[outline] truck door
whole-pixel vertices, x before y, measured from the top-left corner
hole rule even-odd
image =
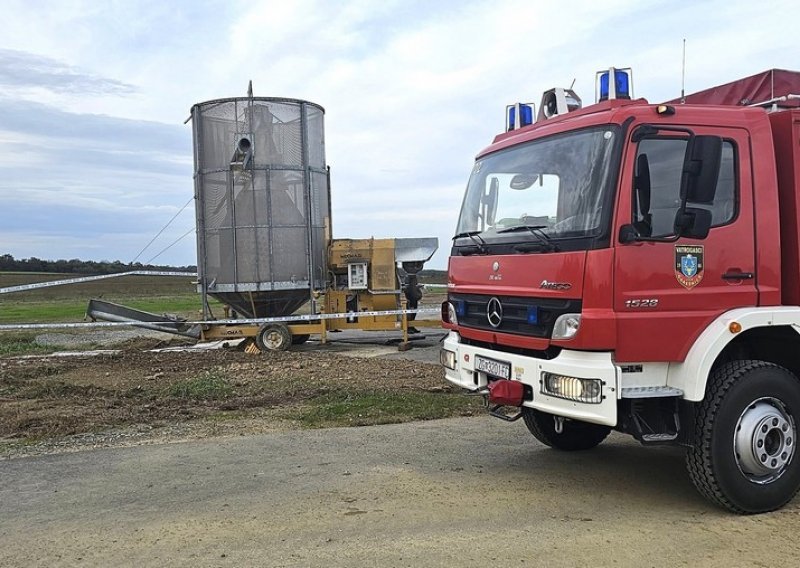
[[[696,338],[711,321],[729,309],[757,305],[752,187],[749,142],[746,132],[738,129],[716,129],[712,132],[697,130],[695,134],[711,134],[723,137],[722,161],[713,203],[689,205],[712,210],[712,226],[706,239],[681,238],[674,242],[650,242],[616,243],[614,307],[617,315],[617,359],[624,362],[681,361]],[[668,237],[674,234],[674,219],[681,202],[680,179],[688,137],[662,131],[629,143],[624,161],[618,205],[617,234],[622,225],[632,223],[641,236]]]

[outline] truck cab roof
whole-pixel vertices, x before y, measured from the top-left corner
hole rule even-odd
[[[513,146],[536,139],[573,130],[605,124],[614,124],[621,125],[627,122],[672,125],[697,126],[710,125],[736,128],[755,129],[768,126],[767,113],[764,108],[723,105],[693,104],[680,104],[670,105],[675,111],[670,114],[658,114],[658,108],[663,105],[652,104],[643,98],[633,100],[625,99],[608,100],[544,120],[538,121],[529,126],[498,134],[490,145],[478,153],[479,157]]]

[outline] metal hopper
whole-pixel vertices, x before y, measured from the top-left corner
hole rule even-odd
[[[250,96],[197,103],[192,109],[194,150],[199,290],[202,294],[206,318],[210,317],[206,296],[214,296],[245,317],[271,317],[291,314],[310,299],[314,290],[324,290],[326,283],[326,250],[330,235],[330,193],[324,146],[324,108],[303,100]]]

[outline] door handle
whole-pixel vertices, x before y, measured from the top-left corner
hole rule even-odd
[[[755,275],[753,272],[748,272],[730,271],[722,274],[722,280],[743,280],[754,279]]]

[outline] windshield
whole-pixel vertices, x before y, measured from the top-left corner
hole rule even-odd
[[[470,233],[489,243],[513,237],[515,241],[525,240],[540,241],[547,238],[594,236],[602,230],[603,204],[609,183],[613,150],[617,137],[617,127],[605,126],[550,137],[510,148],[479,159],[473,168],[462,207],[456,234]]]

